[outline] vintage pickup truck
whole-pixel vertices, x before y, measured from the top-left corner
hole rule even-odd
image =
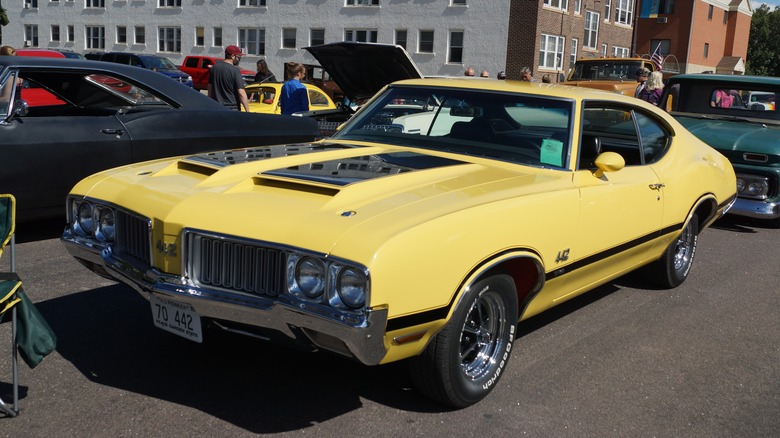
[[[636,75],[637,70],[644,67],[651,72],[655,70],[654,64],[648,59],[638,58],[589,58],[577,60],[564,84],[572,86],[581,86],[615,92],[632,96],[637,86]]]
[[[206,90],[208,85],[208,81],[210,69],[215,63],[221,60],[220,58],[210,57],[211,56],[190,55],[185,58],[183,64],[178,68],[192,77],[194,88],[200,90]],[[254,82],[255,72],[241,68],[241,73],[246,83],[250,84]]]

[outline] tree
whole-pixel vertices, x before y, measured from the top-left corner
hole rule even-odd
[[[777,37],[776,31],[780,28],[780,7],[776,7],[772,12],[767,5],[762,5],[754,11],[751,22],[751,27],[748,47],[746,73],[755,75],[766,76],[780,76],[780,41]]]

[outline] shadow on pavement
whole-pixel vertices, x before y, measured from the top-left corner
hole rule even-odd
[[[300,430],[360,408],[364,398],[402,410],[416,412],[444,412],[450,409],[420,396],[412,388],[405,362],[369,367],[329,353],[306,353],[245,337],[209,330],[204,333],[205,343],[197,344],[153,327],[149,303],[125,286],[115,285],[44,301],[36,304],[58,336],[58,353],[72,364],[87,378],[96,383],[191,407],[255,433],[273,433]],[[618,290],[615,286],[606,285],[520,324],[518,330],[521,336],[563,317]]]

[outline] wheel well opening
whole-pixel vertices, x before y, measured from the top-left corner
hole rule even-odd
[[[715,201],[713,199],[709,199],[704,202],[700,203],[696,208],[693,214],[698,217],[698,223],[700,224],[700,228],[697,233],[701,231],[702,226],[710,221],[715,213],[716,209]]]
[[[536,260],[529,257],[521,257],[508,260],[490,269],[485,275],[488,276],[498,274],[508,274],[513,280],[517,291],[518,304],[521,308],[530,294],[534,293],[538,289],[540,280],[540,268]]]

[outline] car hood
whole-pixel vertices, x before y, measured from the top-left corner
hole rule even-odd
[[[165,223],[167,232],[179,234],[177,225],[299,247],[329,255],[338,246],[351,248],[349,256],[356,260],[369,260],[373,252],[397,235],[420,225],[472,208],[528,195],[560,192],[572,182],[567,173],[456,155],[372,144],[346,144],[322,142],[216,152],[125,167],[93,176],[79,183],[72,193],[111,201],[122,200],[123,207]]]
[[[751,152],[772,155],[780,155],[780,147],[777,143],[777,138],[780,133],[780,126],[771,124],[763,124],[759,122],[734,120],[712,119],[693,116],[686,116],[673,114],[682,125],[701,140],[730,157],[729,152]]]
[[[344,42],[338,42],[304,48],[313,55],[350,100],[354,101],[369,98],[376,94],[382,87],[398,80],[422,78],[422,75],[403,47],[395,45],[368,43]]]

